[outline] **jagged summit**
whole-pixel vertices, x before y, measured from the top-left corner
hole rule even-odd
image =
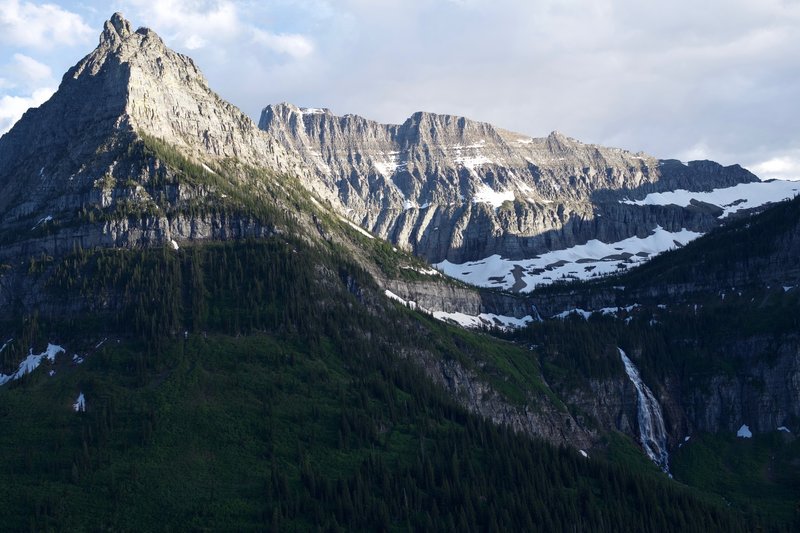
[[[104,42],[114,42],[120,40],[124,40],[131,32],[131,26],[128,20],[125,19],[121,13],[115,12],[109,20],[105,22],[104,29],[100,39],[101,44]]]
[[[237,108],[223,100],[209,88],[207,81],[192,59],[170,49],[154,31],[144,28],[133,31],[130,22],[116,12],[104,25],[97,47],[66,72],[56,93],[39,108],[29,110],[0,141],[0,231],[28,231],[41,219],[50,217],[54,224],[65,224],[92,208],[108,209],[121,202],[141,207],[155,201],[147,190],[148,183],[164,169],[143,166],[137,147],[143,137],[158,139],[199,166],[232,160],[250,165],[298,175],[302,173],[301,163]],[[48,250],[58,245],[49,243]]]
[[[192,59],[170,49],[154,31],[144,27],[132,32],[130,22],[116,12],[104,25],[97,47],[66,73],[56,94],[40,108],[27,114],[7,136],[11,138],[30,137],[33,122],[52,130],[54,124],[66,134],[60,136],[65,143],[72,144],[66,137],[82,136],[84,123],[91,123],[105,135],[118,133],[125,130],[145,133],[164,139],[198,155],[203,154],[218,158],[235,157],[251,163],[284,166],[283,170],[290,170],[289,157],[256,127],[254,123],[236,107],[224,101],[210,89],[205,78]],[[28,143],[30,150],[36,150],[39,143]],[[15,147],[14,154],[8,154],[8,160],[20,151]]]

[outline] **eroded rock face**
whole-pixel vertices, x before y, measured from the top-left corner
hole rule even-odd
[[[399,355],[412,358],[422,366],[429,378],[441,386],[456,398],[466,409],[498,424],[506,425],[519,432],[543,439],[553,444],[585,449],[591,449],[598,441],[598,433],[577,420],[567,409],[557,405],[550,399],[543,395],[524,405],[514,405],[497,393],[490,385],[478,378],[474,371],[468,369],[456,361],[439,359],[428,352],[427,351],[405,352]]]
[[[779,426],[789,426],[792,431],[797,431],[800,417],[800,338],[796,335],[788,335],[778,338],[756,337],[729,343],[724,349],[740,368],[737,372],[726,375],[722,374],[697,379],[686,384],[682,401],[691,424],[699,431],[735,433],[742,424],[747,424],[754,433],[775,431]]]
[[[137,148],[143,135],[157,140],[212,173],[209,165],[229,161],[301,176],[304,164],[261,130],[246,115],[214,93],[192,60],[169,49],[157,34],[145,27],[133,31],[129,22],[118,13],[106,22],[97,47],[65,74],[57,92],[41,107],[30,110],[0,141],[0,230],[20,240],[44,219],[62,227],[80,225],[79,215],[93,209],[107,210],[123,203],[133,211],[149,204],[164,208],[163,202],[179,201],[180,197],[169,190],[159,198],[153,198],[152,182],[167,177],[171,170],[146,157]],[[125,237],[96,235],[88,237],[88,242],[123,242],[146,245],[152,243],[145,221],[124,230],[130,233]],[[84,231],[114,231],[99,224],[87,226]],[[183,190],[182,196],[208,194],[210,190]],[[229,172],[224,179],[244,180]],[[207,222],[198,220],[193,224],[200,227]],[[160,232],[169,239],[170,230]]]
[[[460,285],[446,282],[442,277],[429,280],[406,281],[401,279],[385,280],[385,287],[404,300],[414,302],[422,309],[430,311],[443,311],[449,313],[458,312],[474,316],[483,313],[490,313],[519,318],[529,315],[538,317],[538,311],[529,298],[521,297],[502,292],[480,291]]]
[[[685,165],[675,160],[660,160],[646,154],[581,143],[555,131],[545,138],[531,138],[456,116],[417,112],[401,125],[384,125],[354,115],[336,116],[327,110],[299,108],[287,103],[264,108],[258,125],[304,159],[330,194],[338,197],[352,219],[368,229],[437,263],[445,258],[455,263],[478,259],[497,253],[512,259],[528,257],[547,250],[565,248],[596,238],[609,242],[647,233],[656,227],[705,231],[717,225],[716,215],[708,210],[625,205],[618,202],[625,197],[642,198],[648,193],[679,189],[705,190],[758,180],[754,175],[738,166],[724,167],[709,161],[696,161]]]

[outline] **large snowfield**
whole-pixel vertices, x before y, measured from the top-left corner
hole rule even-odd
[[[548,285],[558,280],[585,280],[598,276],[621,272],[644,262],[658,254],[683,245],[699,237],[702,233],[685,230],[670,232],[657,225],[649,236],[642,237],[634,236],[618,242],[605,243],[595,239],[570,248],[551,251],[532,258],[514,260],[495,255],[479,260],[458,264],[445,260],[433,266],[449,276],[477,286],[510,290],[516,292],[529,292],[540,286]],[[623,200],[623,203],[638,205],[674,205],[687,206],[694,200],[719,206],[723,210],[722,219],[740,210],[754,208],[769,203],[791,198],[800,193],[800,182],[774,180],[774,181],[740,184],[733,187],[717,189],[709,192],[692,192],[684,190],[650,194],[641,200]]]

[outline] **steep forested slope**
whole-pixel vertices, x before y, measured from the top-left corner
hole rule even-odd
[[[645,466],[622,466],[580,456],[574,449],[558,449],[465,412],[411,360],[411,351],[433,349],[443,363],[452,357],[492,375],[492,365],[509,365],[524,373],[526,352],[480,335],[436,325],[374,296],[369,277],[355,265],[314,250],[307,244],[281,236],[259,241],[217,244],[171,250],[82,252],[52,265],[47,288],[65,302],[91,287],[98,309],[65,316],[26,316],[22,323],[2,325],[18,337],[4,351],[11,361],[26,346],[41,346],[49,339],[70,348],[65,355],[0,390],[4,479],[1,502],[9,529],[297,529],[543,530],[748,530],[756,523],[772,525],[771,518],[747,517],[681,487]],[[499,371],[496,377],[525,395],[523,386]],[[102,308],[102,299],[116,294],[120,305]],[[72,408],[79,394],[85,398],[85,412]]]

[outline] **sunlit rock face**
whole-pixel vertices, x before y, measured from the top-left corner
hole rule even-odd
[[[146,28],[134,29],[118,12],[106,22],[96,48],[65,73],[57,92],[39,108],[29,110],[0,141],[0,239],[4,244],[2,254],[7,258],[68,253],[75,247],[153,245],[178,240],[262,235],[267,231],[242,218],[221,215],[210,210],[188,213],[180,206],[212,197],[215,189],[188,183],[165,164],[143,149],[142,138],[153,139],[211,175],[214,169],[233,161],[241,168],[245,165],[302,177],[305,166],[238,109],[214,93],[192,59],[169,49],[158,35]],[[232,185],[257,186],[241,172],[230,171],[222,178]]]
[[[705,191],[758,180],[756,176],[738,166],[725,167],[709,161],[683,163],[619,149],[585,144],[555,132],[544,138],[533,138],[460,117],[419,112],[400,125],[385,125],[353,115],[336,116],[326,109],[299,108],[288,103],[265,107],[258,126],[303,158],[332,197],[337,197],[352,220],[382,236],[435,262],[446,260],[457,264],[497,254],[507,259],[527,259],[547,251],[568,248],[595,239],[608,243],[635,237],[645,238],[659,226],[667,231],[705,231],[716,225],[722,210],[712,205],[638,205],[624,200],[642,199],[649,193],[678,190]]]

